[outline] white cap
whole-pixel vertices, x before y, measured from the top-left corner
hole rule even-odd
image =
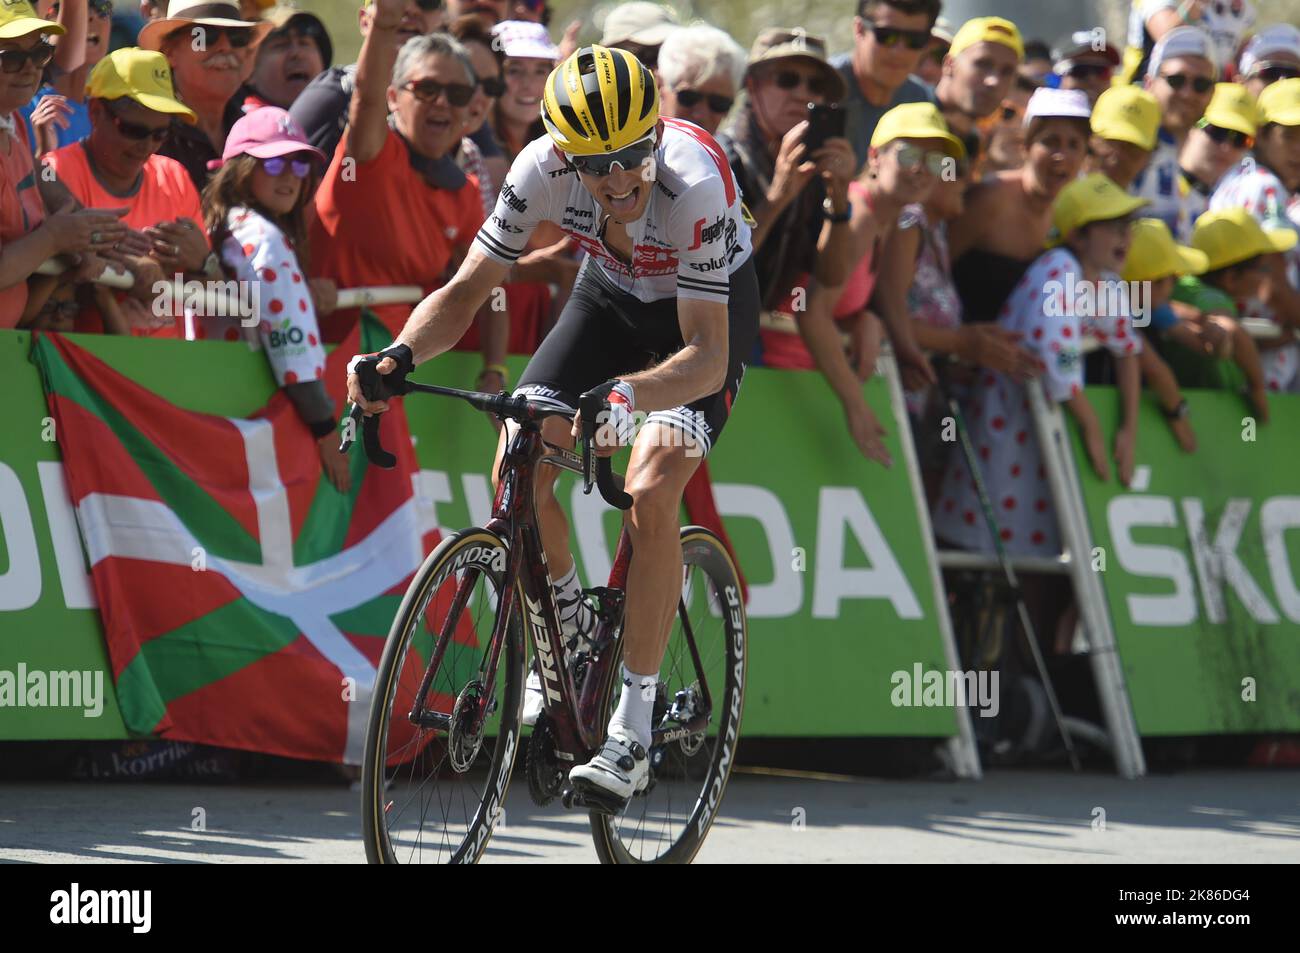
[[[1156,44],[1152,51],[1147,70],[1147,77],[1156,77],[1163,62],[1169,59],[1192,56],[1201,57],[1209,61],[1213,69],[1218,73],[1218,63],[1213,41],[1209,34],[1194,26],[1180,26],[1169,31]]]
[[[1041,117],[1090,119],[1091,113],[1091,103],[1086,93],[1081,90],[1069,90],[1047,87],[1040,87],[1034,91],[1029,100],[1024,115],[1024,122],[1026,126],[1032,119]]]
[[[539,23],[529,21],[505,20],[493,26],[491,32],[495,38],[499,38],[502,50],[507,58],[535,58],[555,61],[560,58],[560,50],[551,40],[545,26]]]
[[[1268,27],[1252,38],[1241,55],[1239,65],[1239,71],[1242,76],[1248,76],[1257,63],[1267,61],[1270,56],[1279,53],[1288,53],[1300,60],[1300,30],[1288,23],[1279,23]]]

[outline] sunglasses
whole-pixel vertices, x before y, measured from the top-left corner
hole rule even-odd
[[[916,146],[908,144],[899,145],[895,155],[899,165],[905,171],[912,172],[920,169],[923,165],[928,173],[936,176],[941,175],[948,163],[950,158],[947,154],[937,151],[926,151]]]
[[[651,71],[657,69],[657,59],[660,50],[660,46],[645,46],[633,43],[622,43],[617,45],[634,56]]]
[[[635,168],[639,168],[652,157],[657,144],[655,136],[652,134],[620,150],[606,154],[586,156],[582,155],[567,155],[568,160],[578,172],[596,177],[604,177],[612,174],[616,165],[623,171]]]
[[[931,41],[932,37],[930,31],[918,30],[909,30],[877,25],[874,21],[863,19],[864,25],[869,28],[876,42],[884,46],[892,48],[900,45],[905,45],[907,49],[918,51],[924,49]]]
[[[263,159],[261,161],[261,167],[268,176],[279,177],[288,169],[296,179],[305,179],[312,170],[312,163],[306,159],[295,159],[281,156]]]
[[[1000,114],[1001,120],[1005,123],[1019,122],[1023,116],[1023,109],[1015,103],[1004,103],[1000,108]]]
[[[819,96],[825,96],[829,90],[828,84],[824,77],[818,75],[808,76],[792,70],[784,70],[774,73],[774,82],[781,90],[794,91],[800,88],[801,84],[809,93]]]
[[[195,49],[203,51],[216,47],[224,35],[233,49],[242,49],[247,47],[253,42],[254,34],[253,28],[215,26],[204,24],[194,24],[193,26],[175,31],[171,37],[186,33],[191,36]]]
[[[1300,77],[1300,67],[1284,64],[1260,63],[1252,72],[1251,77],[1259,77],[1269,84],[1285,79]]]
[[[1203,118],[1197,122],[1197,128],[1202,129],[1216,144],[1230,144],[1233,148],[1246,149],[1252,148],[1255,142],[1254,137],[1245,134],[1238,131],[1216,126],[1210,123]]]
[[[1078,80],[1085,80],[1093,78],[1109,81],[1113,74],[1113,68],[1107,65],[1097,64],[1077,64],[1069,67],[1065,75]]]
[[[1173,90],[1178,91],[1190,82],[1192,89],[1199,94],[1203,94],[1211,90],[1215,83],[1214,79],[1206,77],[1192,77],[1182,73],[1177,74],[1162,74],[1162,78]]]
[[[115,109],[106,104],[105,108],[111,117],[116,128],[123,137],[136,141],[151,140],[156,147],[161,145],[168,136],[171,129],[171,122],[162,127],[152,127],[132,122],[123,118]]]
[[[443,0],[415,0],[417,7],[423,12],[433,12],[443,8],[444,5]]]
[[[43,69],[51,60],[55,52],[55,47],[42,39],[31,50],[7,50],[0,52],[0,71],[7,73],[19,73],[29,61],[38,69]]]
[[[494,76],[488,77],[477,77],[479,88],[490,98],[499,98],[506,90],[506,83],[502,78]]]
[[[445,93],[448,103],[454,107],[464,107],[469,103],[473,96],[476,87],[458,83],[443,83],[431,80],[426,80],[417,82],[408,82],[400,88],[407,91],[419,102],[426,103],[435,101]]]
[[[702,101],[707,101],[710,111],[724,116],[733,107],[734,99],[716,94],[706,94],[696,90],[683,89],[675,91],[675,96],[680,104],[689,109],[693,108]]]

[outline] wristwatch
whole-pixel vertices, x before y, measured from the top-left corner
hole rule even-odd
[[[1162,409],[1162,412],[1168,421],[1174,421],[1186,418],[1189,414],[1189,406],[1187,401],[1184,397],[1173,409]]]
[[[827,195],[822,204],[822,210],[823,218],[833,224],[839,224],[848,222],[851,218],[852,205],[848,203],[842,213],[835,213],[833,200]]]

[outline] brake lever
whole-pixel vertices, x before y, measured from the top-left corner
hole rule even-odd
[[[348,453],[354,441],[357,421],[361,421],[364,450],[370,463],[383,469],[392,469],[396,464],[396,457],[383,448],[380,439],[380,415],[363,416],[361,405],[352,404],[348,416],[349,423],[345,425],[345,433],[339,448],[339,453]]]

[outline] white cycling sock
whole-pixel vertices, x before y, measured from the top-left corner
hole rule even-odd
[[[651,722],[658,677],[657,673],[643,675],[631,672],[624,664],[622,670],[623,685],[618,705],[608,725],[611,733],[617,728],[637,739],[648,752],[651,742]]]
[[[565,576],[553,584],[560,624],[567,629],[582,632],[590,632],[592,625],[592,612],[585,599],[582,598],[581,589],[575,564]]]

